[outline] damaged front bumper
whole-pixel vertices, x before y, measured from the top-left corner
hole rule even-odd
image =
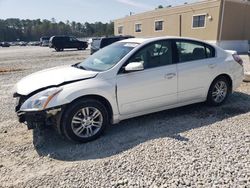
[[[15,92],[13,96],[16,100],[15,113],[16,111],[17,115],[18,121],[27,125],[28,129],[33,129],[39,126],[41,127],[42,126],[46,127],[51,126],[57,124],[60,120],[59,118],[61,117],[62,111],[65,108],[62,106],[60,106],[49,109],[44,110],[40,111],[22,111],[20,110],[22,105],[30,96],[23,96],[16,93]]]
[[[18,119],[20,123],[24,123],[27,125],[28,129],[33,129],[39,126],[43,126],[46,127],[54,125],[57,123],[57,119],[60,115],[62,111],[62,107],[59,107],[55,108],[42,111],[38,111],[34,112],[35,111],[26,112],[18,111],[17,114]]]

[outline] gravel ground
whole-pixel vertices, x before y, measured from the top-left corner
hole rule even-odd
[[[250,187],[250,83],[242,83],[241,87],[229,98],[226,104],[220,107],[208,107],[203,104],[197,104],[127,120],[109,128],[104,136],[97,140],[86,144],[74,144],[63,140],[51,129],[40,131],[28,131],[24,125],[18,123],[15,117],[12,95],[14,84],[24,76],[38,70],[59,65],[71,64],[80,61],[89,55],[89,51],[69,51],[57,53],[48,48],[34,47],[14,47],[12,48],[0,48],[0,69],[24,69],[21,71],[0,73],[0,181],[0,187],[138,187]],[[250,69],[248,57],[242,56],[246,63],[246,69]]]

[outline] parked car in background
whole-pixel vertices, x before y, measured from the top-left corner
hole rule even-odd
[[[50,48],[54,48],[57,51],[63,51],[65,49],[75,48],[79,50],[84,50],[88,47],[88,43],[84,41],[81,41],[74,37],[70,36],[54,36],[50,38],[49,42],[49,46]]]
[[[10,42],[10,45],[13,46],[18,46],[18,42]]]
[[[2,42],[0,46],[5,47],[10,47],[10,44],[7,42]]]
[[[33,46],[39,46],[40,44],[40,42],[38,41],[34,41],[30,42],[26,45]]]
[[[49,47],[49,40],[44,40],[41,45],[43,47]]]
[[[21,41],[17,44],[20,46],[27,46],[27,42]]]
[[[87,142],[99,137],[110,123],[114,124],[126,119],[163,110],[206,101],[210,105],[217,106],[223,104],[226,100],[230,93],[234,91],[241,83],[243,79],[243,70],[242,59],[233,51],[226,51],[220,48],[205,42],[189,38],[169,37],[162,37],[158,38],[139,39],[135,38],[119,41],[100,50],[80,63],[41,71],[28,76],[17,83],[14,96],[17,100],[16,112],[20,122],[25,122],[30,130],[36,126],[55,125],[59,132],[68,139],[80,142]]]
[[[49,43],[50,37],[46,36],[42,37],[40,39],[40,46],[49,46]]]
[[[103,48],[115,42],[126,39],[131,38],[135,38],[132,36],[111,36],[113,37],[108,37],[94,38],[92,39],[91,48],[91,54],[95,53],[96,52],[102,48]]]

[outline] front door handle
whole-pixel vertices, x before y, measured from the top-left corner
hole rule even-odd
[[[167,79],[171,79],[176,76],[176,73],[169,73],[165,75],[166,80]]]

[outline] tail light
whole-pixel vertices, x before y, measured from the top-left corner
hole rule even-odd
[[[234,59],[234,60],[242,66],[243,66],[243,61],[239,55],[238,54],[234,54],[232,55]]]

